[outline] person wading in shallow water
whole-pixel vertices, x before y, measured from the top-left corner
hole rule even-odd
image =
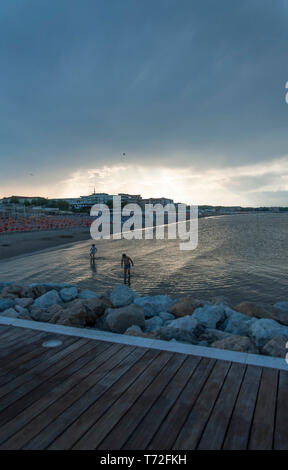
[[[90,249],[90,255],[91,263],[95,263],[95,257],[97,250],[96,246],[94,245],[96,244],[92,244],[91,248]]]
[[[122,268],[124,265],[124,282],[126,285],[126,279],[128,275],[128,284],[130,284],[130,271],[131,265],[134,266],[134,264],[131,258],[125,254],[122,254],[121,265]]]

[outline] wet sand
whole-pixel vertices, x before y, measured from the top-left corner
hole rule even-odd
[[[65,244],[91,239],[89,228],[82,227],[78,228],[69,229],[32,232],[18,233],[0,234],[0,260],[7,259],[16,256],[36,252],[43,249],[52,248]]]

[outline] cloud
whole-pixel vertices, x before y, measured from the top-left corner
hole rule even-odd
[[[64,180],[84,168],[112,168],[114,187],[118,187],[115,170],[120,165],[122,152],[127,152],[129,168],[125,177],[136,168],[140,169],[137,187],[132,178],[129,184],[138,193],[154,189],[149,184],[149,168],[155,165],[157,177],[151,177],[157,186],[187,200],[196,194],[190,185],[190,173],[196,179],[201,198],[207,197],[212,203],[221,200],[246,201],[246,192],[265,183],[267,187],[281,186],[277,174],[275,182],[267,175],[261,179],[260,166],[255,174],[234,178],[239,168],[267,165],[287,152],[288,107],[285,101],[285,84],[288,79],[287,46],[287,1],[247,0],[236,2],[229,0],[180,0],[165,0],[138,2],[133,0],[85,1],[85,8],[75,0],[16,0],[12,2],[5,0],[0,4],[0,43],[1,65],[0,88],[0,188],[2,193],[17,188],[50,193],[53,188],[57,194],[63,190],[53,184],[56,179]],[[34,171],[38,178],[33,185],[24,175]],[[89,178],[89,186],[94,186],[93,178]],[[176,179],[169,186],[173,173]],[[83,185],[84,194],[89,190]]]
[[[288,177],[288,157],[284,157],[265,164],[246,165],[221,169],[211,169],[200,171],[191,167],[176,167],[172,168],[160,166],[128,165],[106,166],[90,169],[80,169],[65,180],[61,181],[61,197],[76,196],[88,194],[95,187],[97,192],[108,192],[115,194],[127,192],[135,194],[141,193],[143,197],[159,197],[164,196],[173,198],[177,202],[184,202],[188,204],[212,204],[241,205],[248,206],[252,204],[261,205],[262,193],[267,205],[287,205]],[[270,193],[272,195],[270,203],[268,198]]]

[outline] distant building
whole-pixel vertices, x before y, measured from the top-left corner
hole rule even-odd
[[[118,196],[121,196],[121,203],[124,204],[132,203],[137,204],[141,203],[142,199],[142,196],[140,195],[134,195],[123,193],[118,193]]]
[[[141,205],[147,204],[151,204],[156,205],[154,204],[159,204],[163,206],[165,206],[168,204],[174,204],[174,203],[173,199],[169,199],[164,197],[159,197],[161,198],[150,198],[142,199],[141,203],[143,204]]]
[[[30,203],[35,197],[18,196],[14,196],[14,195],[10,197],[4,197],[1,201],[1,203],[13,203],[13,201],[17,200],[19,204],[25,204],[23,203],[28,202]]]
[[[75,209],[91,208],[93,205],[98,204],[106,204],[112,201],[113,199],[113,195],[110,195],[106,193],[93,193],[93,194],[86,196],[80,196],[80,198],[70,199],[65,199],[69,204],[70,208]]]

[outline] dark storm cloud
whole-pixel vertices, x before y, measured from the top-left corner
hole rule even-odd
[[[0,157],[2,164],[2,178],[38,169],[46,172],[46,177],[67,172],[68,164],[73,168],[118,162],[123,151],[136,163],[155,162],[173,165],[177,156],[177,165],[201,167],[221,167],[265,161],[287,153],[288,107],[285,103],[285,83],[288,78],[288,9],[286,0],[234,0],[121,0],[2,0],[0,7]]]

